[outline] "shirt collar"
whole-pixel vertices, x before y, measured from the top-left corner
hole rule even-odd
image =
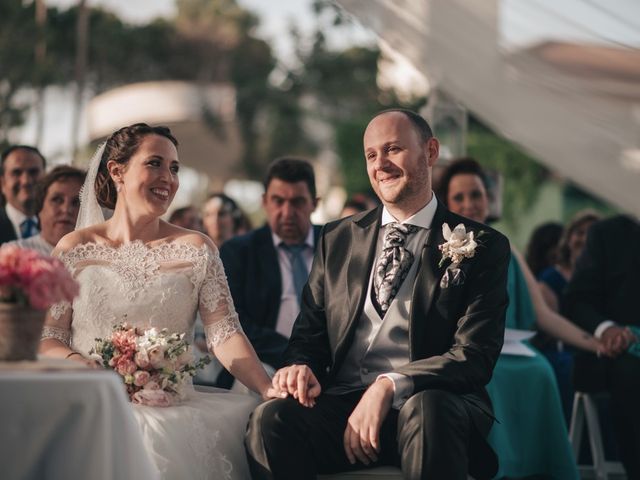
[[[27,218],[31,218],[32,220],[37,221],[37,217],[33,216],[32,217],[28,217],[22,212],[9,203],[7,202],[5,206],[5,210],[8,217],[14,226],[19,227],[23,221],[27,219]]]
[[[315,244],[314,231],[313,226],[310,226],[308,233],[304,242],[304,246],[305,245],[313,249]],[[273,243],[276,248],[283,243],[284,243],[282,239],[272,230],[271,231],[272,239]]]
[[[414,225],[426,229],[430,229],[437,207],[437,202],[436,195],[432,193],[432,198],[425,206],[413,215],[400,223]],[[383,226],[393,222],[398,222],[388,210],[385,205],[382,214],[381,225]]]

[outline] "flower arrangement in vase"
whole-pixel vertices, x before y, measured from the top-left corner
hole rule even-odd
[[[44,321],[46,310],[56,303],[72,301],[79,291],[79,286],[60,260],[42,255],[33,250],[25,249],[12,245],[0,247],[0,361],[35,360],[39,341]]]

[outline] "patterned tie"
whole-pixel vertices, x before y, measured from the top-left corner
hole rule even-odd
[[[290,259],[293,277],[294,288],[296,292],[299,303],[303,288],[308,279],[308,272],[305,260],[303,254],[308,245],[304,244],[288,245],[281,242],[280,247],[286,251]]]
[[[25,239],[33,236],[37,234],[38,232],[37,224],[34,220],[30,218],[26,218],[23,222],[20,223],[20,235],[22,239]]]
[[[397,294],[413,262],[413,253],[404,247],[408,235],[416,232],[420,228],[413,225],[407,225],[394,222],[386,225],[382,252],[378,258],[374,279],[374,289],[377,301],[383,314],[387,311],[391,303]]]

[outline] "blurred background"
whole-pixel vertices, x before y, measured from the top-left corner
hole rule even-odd
[[[449,0],[274,0],[2,0],[0,7],[0,144],[25,143],[39,147],[52,165],[70,163],[84,167],[97,144],[120,126],[140,121],[168,125],[180,140],[181,186],[172,208],[201,204],[210,191],[223,191],[237,200],[257,226],[260,222],[261,178],[267,164],[277,156],[294,153],[314,162],[322,203],[313,216],[318,224],[337,217],[346,198],[369,191],[362,151],[362,132],[374,111],[399,105],[420,111],[429,119],[443,145],[441,164],[454,157],[470,155],[495,174],[497,227],[522,249],[536,225],[549,220],[564,222],[576,212],[589,206],[606,215],[616,212],[640,213],[640,3],[630,0],[565,0],[497,0],[475,1]]]

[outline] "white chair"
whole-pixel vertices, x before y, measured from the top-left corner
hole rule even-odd
[[[592,394],[583,392],[576,392],[574,398],[571,422],[569,434],[570,440],[576,459],[578,458],[580,448],[585,424],[585,419],[589,437],[589,444],[594,465],[590,466],[579,465],[579,469],[581,473],[594,475],[597,480],[609,480],[610,475],[614,475],[618,478],[625,478],[623,466],[618,462],[610,462],[605,459],[598,413],[597,407]]]

